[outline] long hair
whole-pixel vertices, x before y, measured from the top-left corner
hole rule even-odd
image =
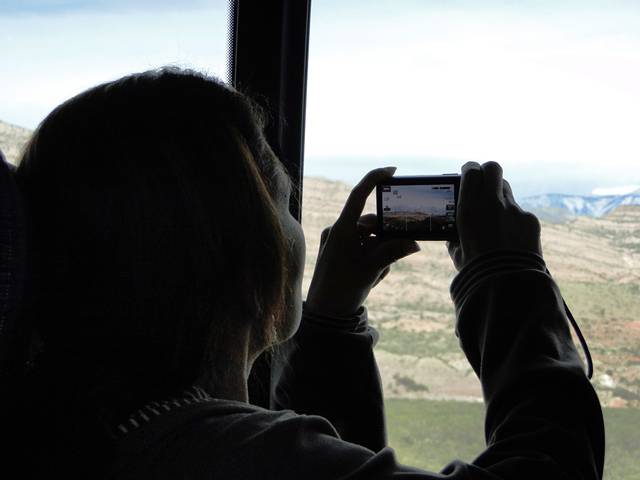
[[[208,371],[224,373],[227,366],[217,347],[239,329],[240,324],[249,325],[258,342],[267,346],[275,340],[272,331],[285,310],[286,245],[274,200],[283,170],[264,140],[262,115],[248,98],[219,81],[195,72],[167,68],[129,76],[93,88],[61,104],[40,124],[26,148],[17,173],[30,221],[28,234],[33,284],[30,295],[30,315],[44,348],[39,364],[46,378],[56,378],[51,393],[59,397],[66,430],[111,426],[150,400],[163,398],[190,386]]]

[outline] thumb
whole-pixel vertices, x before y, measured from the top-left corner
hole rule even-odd
[[[450,241],[446,242],[446,244],[449,255],[453,262],[456,269],[459,270],[463,267],[462,249],[459,240],[454,241]]]
[[[321,234],[319,248],[321,252],[323,248],[326,243],[329,236],[331,232],[332,227],[330,226],[325,228],[324,228]]]
[[[398,260],[421,250],[417,242],[413,240],[401,239],[394,239],[381,242],[372,253],[373,257],[379,268],[383,268]]]

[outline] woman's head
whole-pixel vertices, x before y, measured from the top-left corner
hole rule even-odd
[[[299,227],[286,211],[290,187],[285,172],[263,137],[261,116],[249,99],[218,81],[190,71],[166,69],[129,76],[91,89],[58,106],[39,126],[26,150],[17,174],[32,223],[35,321],[46,351],[97,390],[134,389],[121,413],[134,403],[169,394],[192,384],[204,375],[224,375],[229,360],[220,354],[238,332],[250,330],[252,356],[290,333],[297,324],[300,308],[301,237]]]

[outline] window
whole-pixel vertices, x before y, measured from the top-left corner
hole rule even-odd
[[[58,104],[89,87],[130,73],[168,65],[191,67],[222,77],[226,74],[228,22],[228,2],[224,0],[191,0],[184,2],[175,2],[168,0],[113,0],[56,2],[44,0],[34,1],[9,0],[0,4],[0,77],[2,81],[0,92],[0,146],[10,161],[15,162],[20,146],[28,137],[31,130]]]
[[[634,2],[508,2],[338,1],[316,0],[312,6],[309,53],[303,222],[308,244],[307,286],[310,279],[322,228],[334,222],[351,186],[371,168],[390,165],[398,167],[397,175],[456,173],[465,161],[500,161],[520,204],[543,219],[543,249],[548,264],[589,343],[595,362],[594,384],[603,403],[608,439],[606,474],[610,479],[640,476],[633,445],[640,444],[640,434],[628,426],[640,423],[640,147],[636,135],[640,98],[640,7]],[[372,292],[368,304],[371,320],[382,334],[376,350],[386,396],[390,442],[403,462],[437,471],[454,457],[470,461],[483,449],[483,411],[480,388],[453,335],[453,310],[447,289],[455,273],[442,242],[423,243],[423,252],[396,264],[390,276]],[[376,211],[372,198],[368,211]],[[453,420],[459,428],[448,427]]]
[[[543,218],[543,246],[547,261],[591,346],[595,364],[594,383],[603,402],[608,432],[607,475],[610,480],[640,475],[635,456],[640,434],[635,427],[640,419],[640,149],[636,134],[640,99],[640,7],[633,1],[608,2],[606,7],[594,1],[538,2],[383,0],[314,0],[310,38],[303,221],[308,243],[306,289],[315,259],[321,229],[334,221],[353,183],[372,167],[396,164],[399,175],[453,173],[467,160],[501,162],[520,203]],[[129,73],[169,64],[189,66],[223,77],[227,56],[227,0],[101,0],[93,1],[9,0],[0,4],[0,147],[14,163],[31,130],[60,102],[97,83]],[[483,448],[483,410],[479,385],[452,335],[453,311],[447,288],[455,272],[441,243],[431,242],[412,258],[397,263],[392,274],[373,292],[368,303],[372,322],[382,333],[376,353],[383,377],[391,442],[402,462],[436,471],[454,457],[470,460]]]

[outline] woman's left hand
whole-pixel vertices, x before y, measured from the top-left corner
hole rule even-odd
[[[421,249],[414,240],[400,239],[383,240],[372,235],[376,230],[376,214],[361,215],[368,197],[377,184],[393,176],[396,167],[387,167],[370,171],[352,190],[338,219],[333,226],[329,227],[322,232],[318,257],[306,301],[306,308],[316,313],[334,316],[350,316],[356,313],[367,297],[371,289],[376,285],[390,272],[390,264]]]

